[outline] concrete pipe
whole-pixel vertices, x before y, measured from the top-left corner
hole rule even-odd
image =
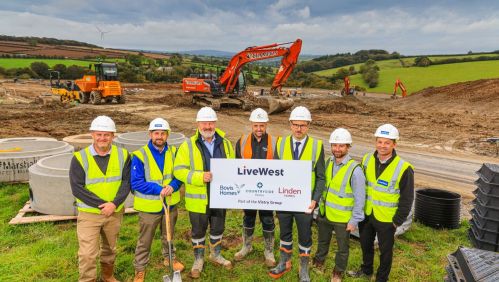
[[[58,215],[76,215],[77,211],[75,205],[75,199],[72,193],[69,180],[69,169],[73,153],[66,153],[40,159],[37,163],[29,168],[29,181],[30,189],[31,207],[38,212],[45,214]],[[125,202],[125,207],[133,207],[133,197],[130,193]]]
[[[67,143],[62,141],[48,140],[39,140],[35,137],[33,138],[13,138],[18,140],[3,141],[5,140],[0,138],[0,182],[23,182],[29,180],[28,168],[39,160],[45,157],[60,154],[73,152],[73,147]]]
[[[21,141],[27,142],[32,141],[57,141],[57,139],[49,137],[14,137],[12,138],[8,138],[0,139],[0,143],[14,142]]]
[[[88,134],[83,134],[68,136],[62,139],[66,142],[73,146],[75,151],[78,151],[90,145],[93,141],[90,133],[86,133]]]
[[[126,149],[131,152],[137,150],[146,144],[149,140],[149,131],[141,131],[137,132],[122,133],[112,142],[119,147],[122,147]],[[176,146],[178,148],[182,144],[186,137],[181,133],[175,132],[171,132],[167,140],[168,144]]]

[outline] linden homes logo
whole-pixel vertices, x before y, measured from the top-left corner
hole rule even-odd
[[[296,194],[297,195],[301,195],[302,193],[301,189],[294,188],[290,187],[291,188],[285,187],[279,187],[278,190],[278,194],[282,194],[285,197],[289,197],[294,198]]]
[[[229,196],[236,196],[240,194],[241,190],[245,185],[246,184],[240,184],[242,185],[236,184],[233,185],[235,186],[229,185],[220,185],[220,195]]]

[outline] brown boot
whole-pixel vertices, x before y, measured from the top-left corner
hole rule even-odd
[[[342,280],[343,272],[342,272],[335,270],[334,269],[333,274],[331,278],[331,282],[341,282]]]
[[[173,270],[176,271],[182,272],[185,268],[185,267],[175,256],[173,259]],[[168,269],[170,265],[169,262],[169,258],[165,258],[164,260],[164,264]]]
[[[144,282],[145,276],[145,271],[135,271],[134,282]]]
[[[114,276],[114,264],[101,263],[101,271],[102,281],[105,282],[119,282]]]

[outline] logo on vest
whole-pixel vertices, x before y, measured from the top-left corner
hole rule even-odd
[[[388,182],[380,179],[380,180],[377,181],[377,184],[379,184],[383,186],[388,186]]]

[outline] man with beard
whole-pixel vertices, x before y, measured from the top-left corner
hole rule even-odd
[[[182,183],[173,177],[173,168],[175,156],[177,149],[167,143],[170,127],[167,121],[161,118],[156,118],[150,122],[149,129],[150,140],[146,145],[133,153],[131,177],[131,188],[134,195],[134,209],[138,211],[140,229],[140,233],[135,252],[134,266],[135,268],[135,275],[134,282],[140,282],[144,281],[145,275],[145,269],[149,261],[151,246],[157,226],[159,225],[161,230],[162,252],[164,259],[164,265],[169,267],[169,252],[163,206],[160,198],[163,197],[170,206],[170,228],[173,239],[174,229],[178,215],[178,211],[176,206],[180,201],[180,187]],[[173,267],[174,271],[182,271],[185,267],[176,257],[173,252]]]
[[[373,275],[374,247],[374,241],[377,235],[380,254],[380,263],[376,275],[376,281],[388,281],[392,263],[393,255],[394,237],[397,226],[401,225],[406,219],[412,207],[414,196],[414,175],[413,166],[399,157],[395,150],[396,143],[399,138],[399,131],[392,124],[384,124],[377,129],[374,135],[376,139],[376,152],[363,155],[362,166],[366,176],[367,192],[365,207],[365,219],[359,223],[359,232],[363,258],[363,262],[360,269],[356,271],[349,271],[348,274],[353,277],[369,277]]]
[[[266,132],[267,126],[269,120],[267,112],[260,108],[256,108],[251,114],[249,119],[252,123],[252,133],[242,136],[236,144],[236,158],[253,159],[273,159],[273,153],[275,150],[276,138],[271,136]],[[260,220],[262,224],[263,234],[265,245],[264,255],[265,257],[265,264],[269,267],[275,266],[275,260],[273,252],[274,240],[274,229],[275,227],[273,215],[273,211],[263,210],[244,210],[243,227],[243,245],[241,250],[235,254],[235,260],[240,261],[252,251],[252,242],[257,212],[259,213]]]
[[[234,159],[234,150],[229,140],[224,137],[225,133],[216,127],[217,116],[214,110],[209,107],[203,107],[198,111],[196,120],[197,124],[197,132],[182,144],[179,149],[175,159],[174,172],[175,177],[184,183],[186,188],[185,195],[185,206],[189,213],[189,217],[192,228],[191,233],[195,259],[190,274],[192,278],[199,278],[203,268],[204,262],[204,255],[206,236],[206,232],[209,224],[210,253],[209,260],[215,264],[221,265],[227,269],[232,269],[232,263],[221,255],[221,242],[225,226],[226,209],[210,209],[209,205],[210,183],[212,179],[212,174],[210,171],[210,158],[223,158]]]
[[[307,134],[312,118],[309,110],[302,106],[298,106],[291,112],[289,120],[292,134],[279,139],[276,148],[275,158],[283,160],[305,160],[311,162],[312,177],[311,182],[311,190],[312,197],[311,202],[306,213],[300,212],[286,212],[280,211],[276,212],[279,220],[280,230],[280,260],[277,266],[269,271],[269,276],[275,279],[280,278],[291,269],[291,258],[293,246],[293,220],[296,222],[298,234],[300,261],[299,276],[300,282],[306,282],[310,280],[308,267],[312,242],[312,229],[311,231],[313,216],[311,214],[320,198],[324,189],[324,153],[322,141],[312,137]]]
[[[123,216],[123,210],[124,202],[130,191],[130,159],[127,150],[112,145],[114,135],[116,128],[114,121],[106,116],[98,116],[92,122],[90,128],[93,143],[84,149],[75,153],[70,165],[69,176],[72,192],[76,199],[76,205],[78,209],[77,232],[79,247],[78,253],[79,269],[79,281],[97,281],[96,260],[100,250],[100,258],[102,277],[102,281],[109,282],[116,282],[114,275],[114,264],[116,257],[116,244]]]
[[[333,156],[326,161],[325,169],[326,181],[326,189],[323,193],[320,204],[320,212],[317,219],[318,229],[318,242],[317,251],[313,261],[314,267],[321,268],[324,264],[325,259],[328,253],[333,230],[335,231],[338,247],[335,259],[335,265],[331,281],[336,282],[342,281],[342,277],[347,266],[349,254],[349,242],[350,232],[353,232],[357,227],[358,223],[364,219],[365,187],[365,177],[359,163],[352,159],[349,154],[349,149],[352,143],[352,138],[350,133],[345,128],[338,128],[332,132],[329,141]]]

